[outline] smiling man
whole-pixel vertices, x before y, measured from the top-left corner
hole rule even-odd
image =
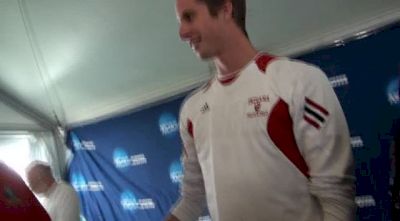
[[[207,206],[213,221],[349,221],[355,219],[353,161],[347,124],[339,102],[324,73],[316,67],[299,61],[275,57],[256,50],[248,39],[245,27],[245,17],[246,5],[244,0],[176,0],[176,13],[180,25],[179,32],[180,38],[189,44],[196,55],[203,60],[213,60],[218,72],[211,80],[188,97],[181,108],[180,121],[180,131],[184,147],[183,163],[185,168],[180,199],[166,221],[195,221]]]

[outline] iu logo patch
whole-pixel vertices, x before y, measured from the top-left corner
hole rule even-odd
[[[270,101],[269,96],[265,95],[263,95],[261,96],[250,97],[248,100],[248,105],[253,107],[253,110],[255,110],[248,113],[247,112],[247,116],[250,118],[261,117],[263,117],[268,115],[268,111],[263,110],[263,103],[266,103]]]

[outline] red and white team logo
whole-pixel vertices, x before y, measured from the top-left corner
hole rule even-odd
[[[251,113],[247,113],[247,115],[249,118],[262,117],[267,116],[269,111],[263,110],[263,103],[269,102],[269,96],[265,95],[263,95],[261,96],[250,97],[248,100],[248,105],[253,107],[254,111],[249,112]]]

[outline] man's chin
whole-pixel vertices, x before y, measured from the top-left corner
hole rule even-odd
[[[212,59],[213,56],[209,54],[200,52],[199,51],[195,51],[197,57],[202,60],[208,60]]]

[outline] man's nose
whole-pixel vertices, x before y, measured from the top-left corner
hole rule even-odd
[[[188,25],[181,23],[179,29],[179,35],[181,40],[184,41],[188,41],[190,38],[191,34],[190,27],[189,29]]]

